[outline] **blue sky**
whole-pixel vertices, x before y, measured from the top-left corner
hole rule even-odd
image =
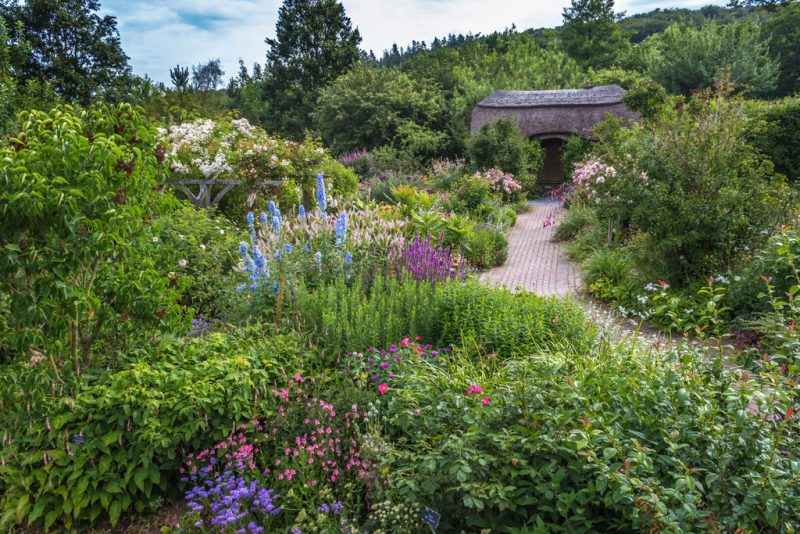
[[[134,72],[161,81],[169,82],[169,69],[177,64],[190,65],[219,57],[228,78],[237,72],[240,57],[249,67],[254,61],[263,63],[266,51],[265,37],[273,35],[281,0],[101,0],[102,12],[116,16],[124,50],[130,57]],[[560,25],[562,9],[571,2],[564,0],[342,0],[347,12],[363,36],[362,47],[379,54],[396,42],[402,46],[413,40],[430,42],[434,37],[454,33],[488,33],[506,28],[513,23],[520,29]],[[659,7],[698,7],[709,4],[725,5],[728,0],[617,0],[616,9],[631,14],[650,10]]]

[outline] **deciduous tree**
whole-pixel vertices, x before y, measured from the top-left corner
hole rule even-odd
[[[0,14],[5,20],[8,28],[16,27],[21,22],[22,35],[30,44],[31,50],[24,67],[20,73],[21,81],[38,80],[51,82],[56,92],[66,99],[88,104],[92,97],[101,92],[114,93],[123,88],[130,76],[128,59],[121,47],[115,17],[99,15],[100,3],[95,0],[0,0]]]

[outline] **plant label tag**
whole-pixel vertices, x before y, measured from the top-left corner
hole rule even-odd
[[[434,529],[438,526],[440,519],[441,515],[437,512],[427,507],[422,510],[421,519],[423,523],[429,526]]]

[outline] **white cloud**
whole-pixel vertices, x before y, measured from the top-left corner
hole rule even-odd
[[[147,74],[159,81],[169,82],[169,69],[177,64],[190,66],[219,56],[228,77],[237,73],[239,57],[249,66],[254,62],[264,62],[266,50],[265,37],[274,35],[280,0],[104,0],[103,12],[117,16],[123,46],[137,75]],[[404,0],[342,0],[348,14],[363,36],[362,48],[380,54],[394,43],[404,47],[413,40],[428,42],[451,33],[489,33],[502,30],[515,24],[519,30],[560,25],[563,8],[569,5],[569,0]],[[696,8],[709,3],[724,5],[727,0],[673,0],[668,4],[654,0],[619,0],[615,9],[631,14],[668,6]]]

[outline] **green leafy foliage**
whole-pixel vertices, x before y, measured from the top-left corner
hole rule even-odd
[[[201,313],[210,318],[224,315],[230,307],[235,279],[231,272],[239,261],[237,250],[240,240],[239,230],[223,217],[209,210],[196,208],[184,202],[178,209],[157,217],[151,223],[148,230],[151,239],[138,243],[142,248],[135,253],[143,258],[152,258],[162,271],[171,273],[171,284],[180,290],[180,304]]]
[[[364,148],[371,150],[381,146],[390,145],[397,150],[406,152],[420,163],[425,164],[442,150],[446,136],[441,130],[444,104],[443,96],[436,86],[427,82],[415,80],[397,69],[380,69],[357,67],[339,78],[320,92],[319,102],[314,115],[317,126],[324,140],[336,152],[341,153]]]
[[[766,94],[774,89],[779,70],[779,64],[769,53],[766,33],[759,25],[748,22],[721,26],[711,23],[699,29],[684,25],[673,25],[642,43],[646,55],[647,73],[670,92],[687,95],[693,90],[711,87],[724,72],[728,72],[733,82],[749,87],[756,94]]]
[[[124,87],[131,81],[128,58],[122,50],[115,17],[98,14],[100,3],[96,0],[39,0],[28,2],[11,0],[0,3],[0,16],[16,29],[17,37],[29,43],[31,51],[18,74],[19,83],[25,84],[29,81],[51,83],[57,94],[68,100],[87,105],[100,92],[117,101],[121,100]]]
[[[773,11],[772,15],[765,24],[765,30],[770,37],[769,44],[770,55],[779,61],[781,67],[775,92],[779,96],[787,96],[800,93],[800,4],[793,2],[788,2]]]
[[[398,391],[389,390],[379,406],[391,444],[382,454],[388,479],[386,492],[394,498],[420,501],[443,513],[441,529],[455,531],[502,527],[512,532],[704,531],[769,528],[791,530],[798,525],[798,469],[793,448],[797,446],[797,421],[787,410],[797,400],[788,388],[764,398],[754,382],[740,381],[737,373],[725,371],[689,353],[676,353],[654,358],[652,354],[602,346],[590,351],[528,351],[525,357],[499,360],[456,351],[451,360],[409,368]]]
[[[21,114],[21,132],[0,146],[0,158],[5,162],[0,172],[0,228],[2,252],[0,259],[0,290],[9,296],[9,324],[13,328],[1,334],[22,354],[32,348],[46,353],[54,367],[68,361],[75,372],[90,362],[94,342],[112,332],[130,329],[129,319],[136,319],[139,325],[165,325],[174,312],[175,294],[168,288],[168,280],[150,258],[137,257],[133,263],[129,254],[134,243],[145,239],[147,222],[168,197],[152,192],[168,176],[154,128],[127,104],[114,107],[99,107],[77,112],[69,107],[59,107],[48,113],[33,111]]]
[[[486,269],[501,265],[505,262],[508,252],[508,241],[505,234],[505,225],[498,225],[480,224],[474,226],[465,238],[463,248],[464,258],[479,269]]]
[[[1,421],[8,434],[0,455],[0,489],[2,494],[0,524],[4,530],[25,523],[49,529],[54,526],[69,528],[107,517],[114,525],[123,514],[148,511],[179,495],[178,468],[183,462],[181,451],[198,450],[226,437],[233,423],[250,421],[266,414],[262,401],[269,398],[268,385],[288,371],[301,368],[302,341],[295,335],[267,335],[259,326],[182,341],[166,338],[156,346],[129,353],[115,368],[61,382],[44,364],[32,362],[6,368],[0,381]]]
[[[505,118],[484,125],[477,134],[471,137],[468,142],[467,150],[471,164],[481,170],[496,168],[513,174],[522,185],[525,192],[532,193],[536,190],[537,185],[536,178],[544,160],[544,151],[538,142],[526,139],[512,118]]]
[[[800,152],[794,148],[800,143],[800,97],[779,100],[756,102],[750,102],[751,113],[764,120],[764,127],[753,134],[752,143],[771,160],[775,166],[777,172],[784,174],[789,180],[794,181],[800,180]]]
[[[740,273],[731,281],[730,294],[731,306],[744,316],[751,316],[755,313],[764,313],[773,310],[767,289],[767,283],[776,295],[791,295],[791,288],[798,284],[798,269],[797,260],[800,255],[800,236],[795,228],[784,228],[773,235],[763,249],[759,251],[751,261],[745,264]]]
[[[320,89],[355,65],[359,57],[360,32],[352,24],[341,3],[335,0],[285,0],[279,10],[275,38],[266,38],[268,46],[263,92],[269,111],[265,125],[270,131],[277,130],[292,137],[299,137],[311,124],[311,117]]]
[[[595,203],[604,222],[611,222],[620,231],[641,233],[646,251],[642,256],[649,269],[676,285],[687,280],[725,271],[748,249],[753,250],[763,243],[770,227],[782,221],[787,213],[787,191],[781,179],[774,174],[772,165],[749,144],[748,137],[753,125],[744,113],[741,99],[725,97],[722,92],[696,97],[689,108],[663,115],[652,127],[612,128],[603,131],[603,159],[615,169],[615,176],[594,187],[601,194]]]
[[[587,344],[589,337],[585,331],[583,315],[577,305],[528,293],[515,294],[505,289],[487,287],[477,282],[457,282],[434,284],[412,280],[376,277],[370,286],[359,280],[349,286],[343,281],[321,289],[313,294],[299,291],[294,305],[303,327],[311,329],[316,340],[327,349],[335,353],[385,346],[406,336],[416,336],[445,345],[478,345],[484,350],[504,357],[567,344],[578,347]]]
[[[613,10],[614,6],[614,0],[572,0],[571,6],[563,9],[563,24],[560,31],[560,39],[562,47],[574,59],[586,67],[599,68],[608,67],[615,63],[616,59],[630,47],[630,43],[616,21],[616,16]]]
[[[564,175],[569,178],[574,170],[575,165],[581,163],[589,158],[593,145],[592,141],[584,137],[576,135],[570,135],[567,139],[564,145],[561,153],[562,167],[564,171]]]

